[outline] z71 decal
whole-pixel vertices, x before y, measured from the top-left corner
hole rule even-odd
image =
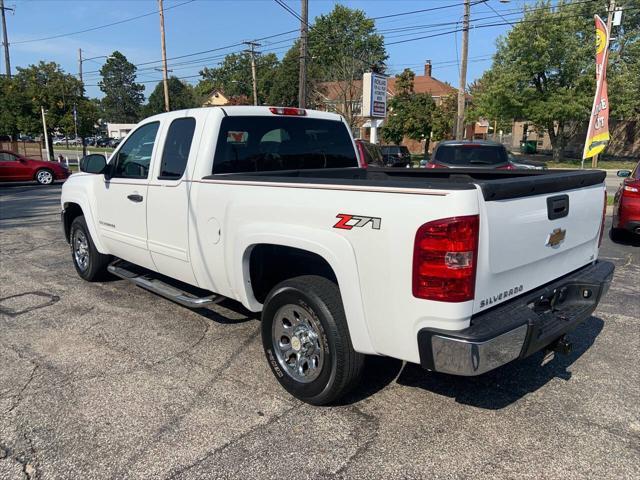
[[[381,226],[381,218],[375,217],[369,217],[356,215],[346,214],[339,214],[335,217],[341,219],[332,227],[335,228],[349,230],[355,227],[360,228],[365,226],[371,223],[371,228],[376,230],[380,230]]]

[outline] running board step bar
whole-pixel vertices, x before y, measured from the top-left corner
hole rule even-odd
[[[225,297],[214,294],[206,296],[199,296],[191,292],[197,291],[204,293],[206,292],[201,289],[189,286],[180,282],[175,282],[184,285],[184,289],[166,282],[160,279],[161,275],[147,270],[122,260],[115,260],[106,269],[112,274],[123,279],[128,280],[140,287],[162,296],[188,308],[199,308],[208,306],[222,301]]]

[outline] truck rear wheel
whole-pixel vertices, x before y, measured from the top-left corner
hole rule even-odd
[[[91,282],[99,280],[105,277],[107,272],[106,268],[111,260],[111,256],[102,254],[98,252],[92,240],[84,218],[83,216],[78,216],[72,222],[70,229],[70,239],[71,253],[74,265],[77,272],[83,279]]]
[[[265,301],[262,316],[262,339],[267,360],[274,374],[282,386],[295,397],[310,404],[321,405],[333,402],[348,392],[357,382],[363,366],[364,356],[353,349],[338,286],[333,282],[320,276],[300,276],[281,282],[270,293]]]

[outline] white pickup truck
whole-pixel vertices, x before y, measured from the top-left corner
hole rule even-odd
[[[108,272],[191,308],[201,308],[225,298],[235,299],[254,312],[262,312],[262,339],[267,361],[281,385],[299,399],[314,404],[332,403],[353,386],[361,372],[365,355],[382,355],[421,364],[425,369],[457,375],[477,375],[540,350],[561,351],[571,347],[564,335],[590,316],[609,287],[614,265],[597,260],[605,207],[604,171],[576,171],[361,168],[347,124],[340,116],[330,113],[279,107],[228,107],[185,110],[158,115],[140,122],[107,161],[101,154],[84,157],[80,173],[72,175],[62,188],[62,221],[76,270],[83,279],[94,282]]]

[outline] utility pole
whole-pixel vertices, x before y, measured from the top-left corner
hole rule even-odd
[[[256,53],[254,48],[260,46],[260,44],[250,41],[246,41],[248,42],[243,42],[251,48],[244,51],[250,54],[252,74],[253,88],[253,103],[256,107],[258,105],[257,88],[257,79],[256,68],[255,55]]]
[[[46,151],[47,153],[47,159],[51,162],[51,158],[49,146],[49,139],[47,131],[46,120],[45,111],[43,106],[41,106],[41,111],[43,126],[44,135]]]
[[[4,4],[4,0],[0,0],[0,9],[2,20],[3,36],[3,40],[5,60],[5,65],[7,78],[11,80],[11,70],[10,63],[9,46],[7,28],[6,24],[5,11],[8,10],[13,12],[15,10],[13,8],[5,7]]]
[[[307,73],[307,67],[306,63],[307,59],[307,49],[308,27],[308,0],[301,0],[301,19],[300,42],[300,58],[299,81],[299,91],[298,100],[299,108],[303,109],[306,108],[306,101],[307,95],[306,91]]]
[[[468,54],[469,29],[470,13],[470,0],[464,0],[464,12],[462,34],[462,57],[461,59],[458,98],[457,112],[456,133],[456,139],[461,141],[464,137],[465,102],[466,98],[465,94]]]
[[[609,3],[607,18],[607,29],[610,40],[612,34],[613,18],[615,10],[615,0],[610,0]],[[592,168],[598,168],[599,154],[597,154],[592,157]],[[608,52],[606,52],[605,57],[608,62]],[[605,67],[606,70],[606,64]]]
[[[82,85],[82,89],[84,90],[83,77],[83,67],[82,50],[80,47],[78,50],[78,65],[79,79]]]
[[[165,33],[164,28],[164,21],[163,0],[158,0],[159,13],[160,19],[161,47],[162,51],[163,78],[164,96],[165,110],[166,112],[170,111],[169,95],[168,82],[167,63],[166,54]]]

